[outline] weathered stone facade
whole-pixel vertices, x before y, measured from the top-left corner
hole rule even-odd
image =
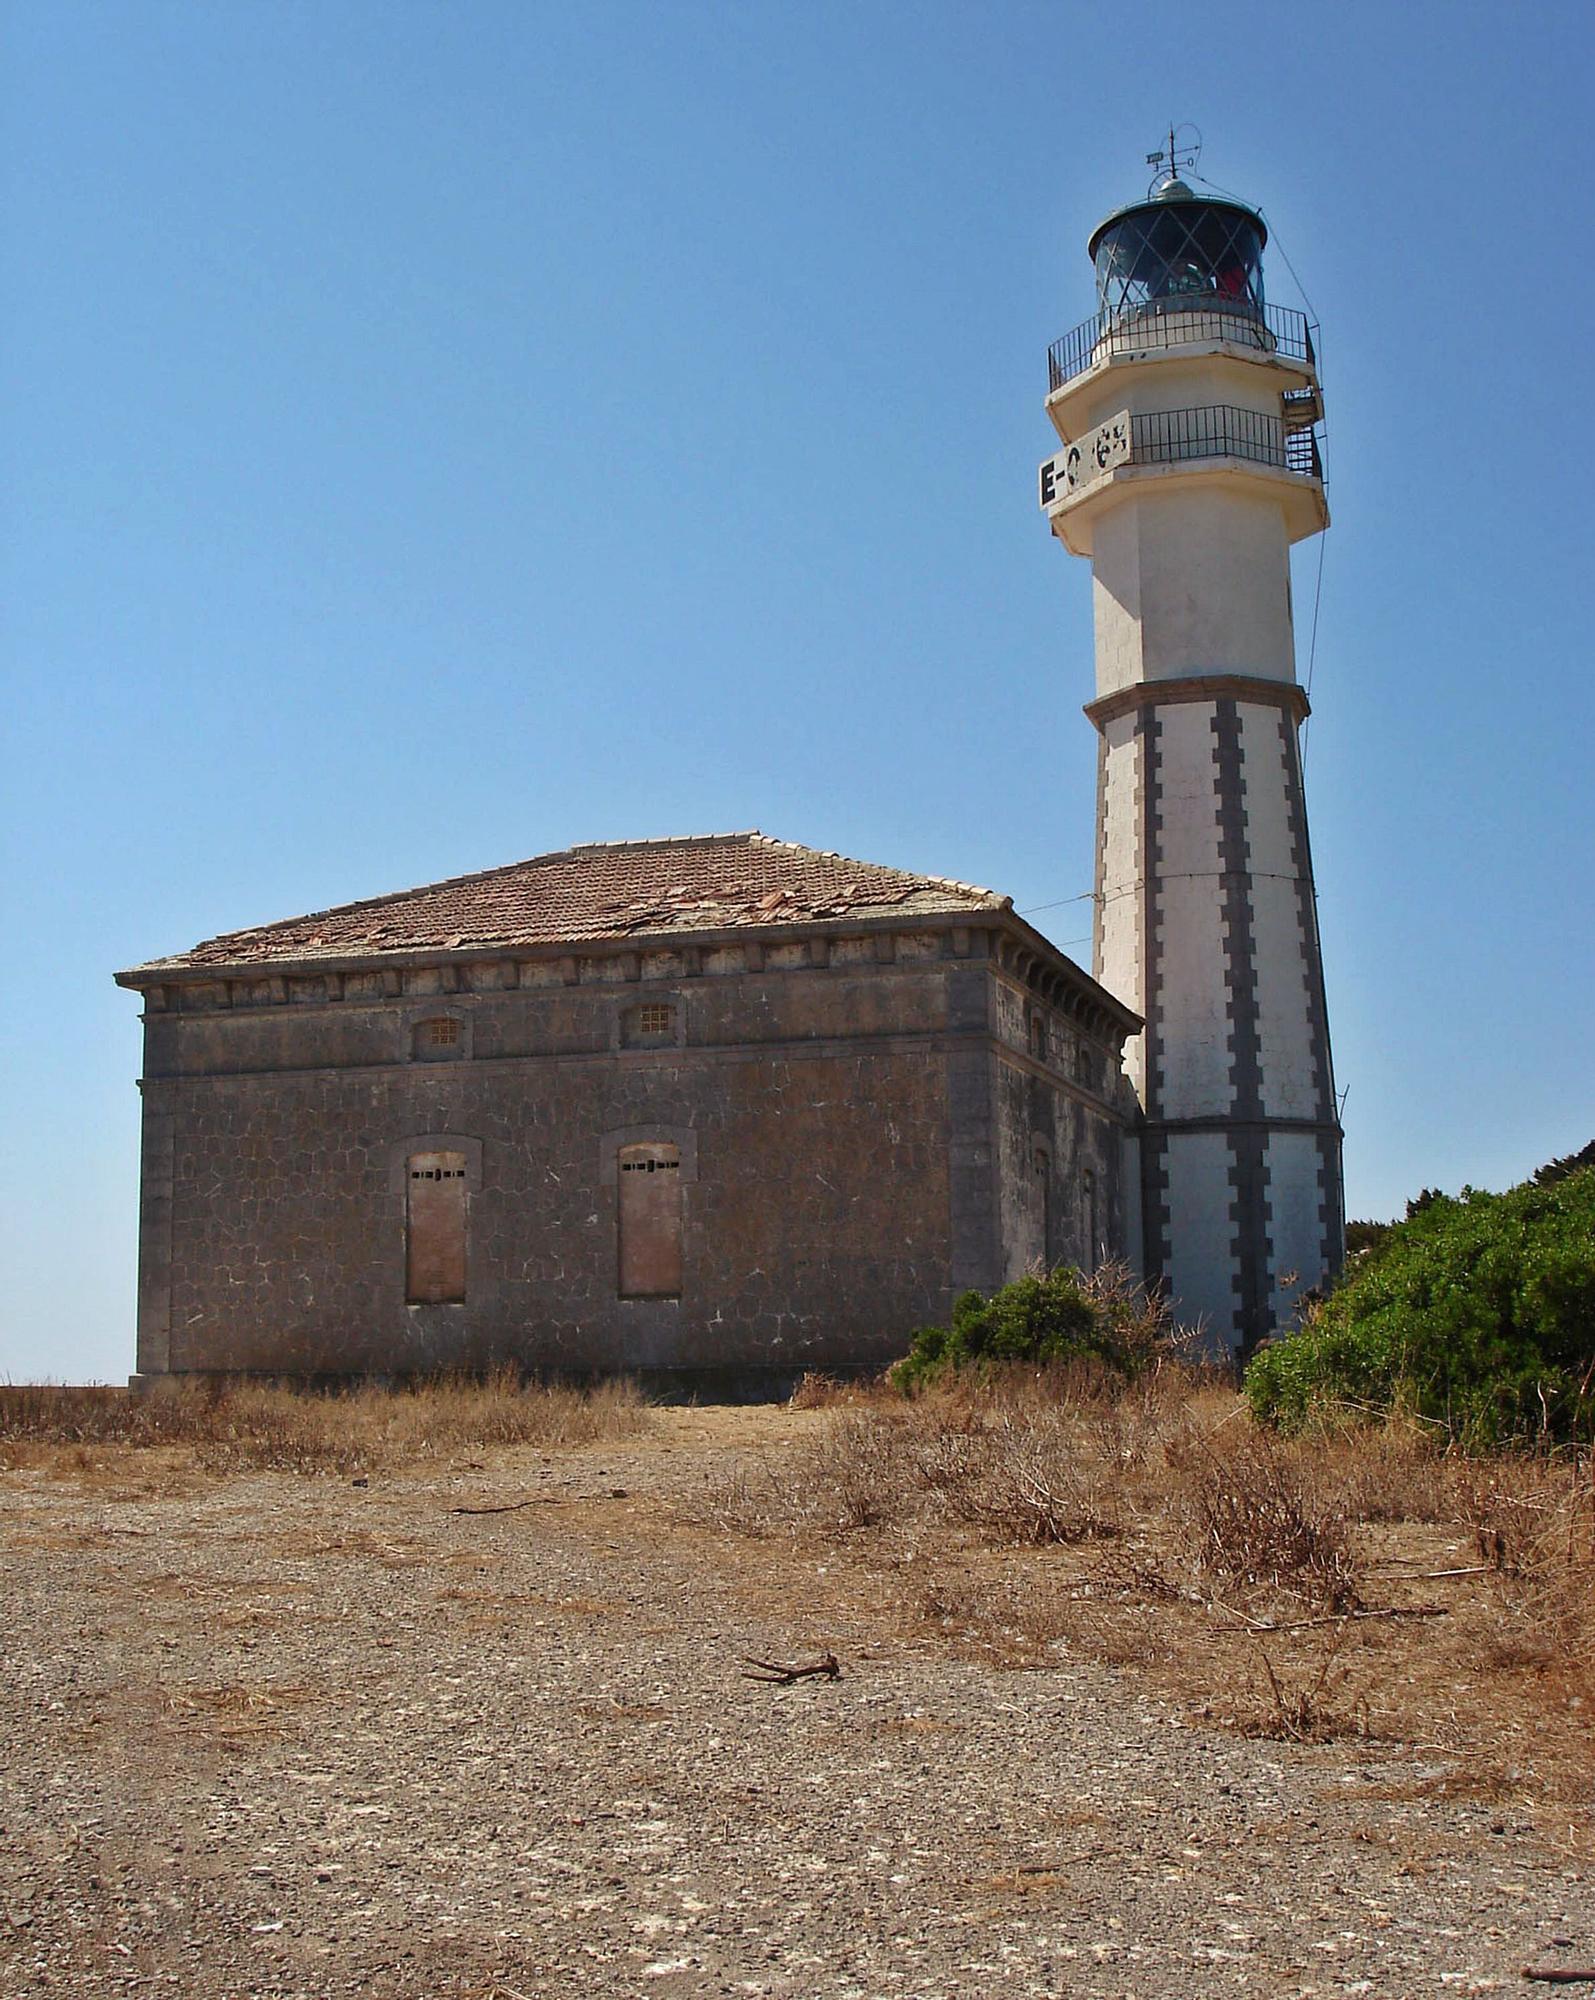
[[[1137,1019],[991,898],[971,922],[918,918],[796,924],[515,952],[404,953],[395,964],[152,967],[121,976],[146,995],[145,1138],[138,1367],[141,1375],[226,1370],[329,1376],[491,1366],[753,1378],[882,1365],[966,1286],[991,1287],[1042,1259],[1092,1264],[1122,1243],[1121,1155],[1134,1100],[1120,1070],[1120,1048]],[[652,1148],[668,1163],[679,1202],[679,1293],[621,1297],[617,1206],[627,1153]],[[457,1160],[464,1183],[464,1299],[418,1302],[407,1295],[407,1188],[416,1158]]]

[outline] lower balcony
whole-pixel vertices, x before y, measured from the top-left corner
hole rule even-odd
[[[1312,428],[1287,428],[1281,418],[1234,406],[1214,405],[1130,416],[1129,464],[1176,463],[1215,457],[1230,457],[1277,468],[1322,481],[1323,469],[1317,434]]]
[[[1179,468],[1226,461],[1229,477],[1267,486],[1283,509],[1290,542],[1298,541],[1328,526],[1320,443],[1312,424],[1290,423],[1280,416],[1232,405],[1210,405],[1143,413],[1119,412],[1059,451],[1040,467],[1040,504],[1055,535],[1075,554],[1090,554],[1095,516],[1147,480],[1180,479]]]

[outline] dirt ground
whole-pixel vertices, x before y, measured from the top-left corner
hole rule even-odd
[[[1595,1968],[1595,1868],[1563,1815],[1457,1783],[1446,1749],[1415,1741],[1250,1741],[1133,1664],[1109,1668],[1060,1642],[1022,1668],[969,1654],[927,1623],[878,1551],[725,1533],[706,1501],[751,1454],[768,1464],[815,1435],[827,1413],[765,1409],[659,1411],[640,1436],[557,1451],[497,1447],[422,1470],[350,1478],[200,1473],[182,1453],[108,1449],[0,1474],[4,1566],[0,1994],[525,2000],[534,1995],[769,1995],[801,2000],[999,1996],[1415,1995],[1535,1990],[1523,1968]],[[831,1649],[841,1676],[774,1688],[743,1677],[743,1656],[799,1662]]]

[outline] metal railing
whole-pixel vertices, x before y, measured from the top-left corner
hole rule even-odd
[[[1316,361],[1312,323],[1300,311],[1268,305],[1262,311],[1183,299],[1176,296],[1113,314],[1096,314],[1048,348],[1049,386],[1053,392],[1097,361],[1116,355],[1137,355],[1212,341],[1223,341],[1315,365]]]
[[[1235,406],[1219,405],[1131,415],[1130,463],[1177,463],[1220,456],[1236,458],[1322,479],[1322,466],[1316,437],[1310,429],[1288,430],[1279,417]]]
[[[1286,429],[1284,441],[1286,468],[1293,472],[1314,478],[1322,483],[1324,475],[1318,437],[1313,429]]]

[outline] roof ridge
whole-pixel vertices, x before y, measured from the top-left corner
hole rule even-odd
[[[737,841],[768,840],[757,828],[726,832],[680,835],[648,836],[631,839],[584,842],[558,852],[562,854],[578,854],[595,851],[602,852],[623,849],[674,846],[698,846]],[[554,856],[533,856],[528,860],[540,860]]]
[[[999,897],[999,892],[955,878],[897,867],[893,864],[865,861],[836,850],[817,850],[800,843],[786,841],[756,832],[754,837],[763,844],[812,854],[853,867],[880,873],[906,875],[916,880],[954,889],[962,892],[999,900],[1006,905],[1011,905],[1012,897]]]

